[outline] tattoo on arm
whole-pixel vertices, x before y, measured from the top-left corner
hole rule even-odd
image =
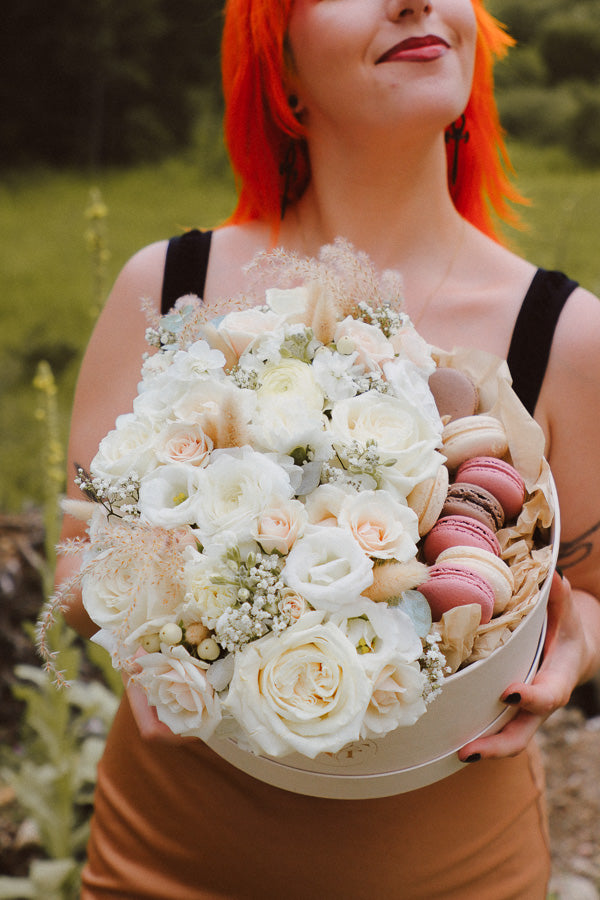
[[[559,564],[562,569],[569,568],[589,558],[593,551],[595,538],[600,531],[600,520],[589,529],[572,540],[565,542],[561,542],[559,554]]]

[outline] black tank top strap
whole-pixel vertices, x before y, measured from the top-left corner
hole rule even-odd
[[[540,268],[536,273],[524,299],[515,323],[507,359],[513,382],[513,388],[531,415],[533,415],[542,385],[550,353],[554,332],[562,310],[568,298],[578,285],[561,272],[544,270]]]
[[[212,231],[201,231],[196,228],[174,238],[169,241],[165,263],[161,301],[161,311],[163,315],[170,310],[178,298],[187,294],[192,294],[203,298],[212,236]]]

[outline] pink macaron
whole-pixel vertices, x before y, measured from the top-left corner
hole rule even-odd
[[[497,537],[492,529],[475,519],[470,517],[453,515],[441,518],[429,532],[423,543],[423,552],[425,559],[428,564],[434,563],[439,554],[450,547],[459,546],[465,546],[478,547],[499,556],[501,551]]]
[[[485,456],[478,456],[463,462],[456,474],[455,483],[467,482],[479,486],[494,495],[501,504],[507,520],[516,518],[522,509],[526,494],[525,484],[519,472],[509,463],[501,459]]]
[[[440,563],[429,570],[427,581],[419,586],[418,590],[424,595],[430,605],[433,621],[439,621],[445,612],[455,607],[476,603],[481,606],[481,625],[489,622],[492,616],[494,605],[494,591],[488,582],[481,576],[473,571],[455,566],[450,563]]]

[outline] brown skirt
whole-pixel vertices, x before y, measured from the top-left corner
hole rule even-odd
[[[298,795],[261,783],[230,766],[199,741],[170,743],[142,740],[126,699],[119,709],[99,770],[87,864],[84,870],[82,900],[101,898],[148,900],[301,900],[311,897],[336,900],[545,900],[550,867],[543,796],[543,776],[536,751],[512,759],[477,762],[443,781],[414,792],[373,800],[331,800]]]

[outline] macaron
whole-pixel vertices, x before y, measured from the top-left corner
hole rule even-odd
[[[443,452],[446,457],[448,467],[451,471],[457,469],[467,459],[478,456],[489,456],[498,458],[504,456],[508,449],[508,442],[505,429],[501,421],[493,416],[485,414],[463,417],[449,422],[444,428],[442,435],[443,445]]]
[[[428,571],[428,580],[417,588],[425,596],[430,606],[433,620],[438,622],[444,613],[450,609],[460,606],[476,603],[481,607],[481,625],[490,621],[494,606],[494,591],[488,582],[476,572],[448,563],[441,563],[434,566]]]
[[[504,512],[501,504],[493,494],[481,487],[465,482],[453,483],[448,489],[446,499],[442,508],[441,516],[458,515],[474,518],[495,531],[499,530],[504,525]]]
[[[407,502],[419,518],[419,533],[421,537],[428,533],[439,518],[443,505],[446,499],[449,481],[449,473],[445,465],[441,465],[438,470],[437,475],[418,484],[408,496]]]
[[[468,375],[461,370],[448,367],[438,367],[429,378],[429,387],[433,395],[440,417],[452,420],[476,414],[479,403],[479,395],[477,387]]]
[[[460,465],[455,476],[455,483],[467,482],[481,487],[493,494],[502,505],[506,521],[517,518],[522,509],[526,494],[525,484],[519,472],[510,464],[504,460],[486,456],[479,456],[467,460]]]
[[[477,547],[461,546],[454,546],[443,551],[438,557],[436,564],[449,564],[475,572],[485,579],[490,585],[494,593],[494,603],[493,616],[499,615],[508,607],[514,591],[514,577],[509,565],[501,558],[490,552]]]
[[[497,538],[493,530],[477,520],[473,518],[461,516],[450,516],[439,519],[423,541],[423,554],[426,561],[430,565],[436,562],[439,555],[448,548],[459,545],[477,547],[499,556],[501,549]]]

